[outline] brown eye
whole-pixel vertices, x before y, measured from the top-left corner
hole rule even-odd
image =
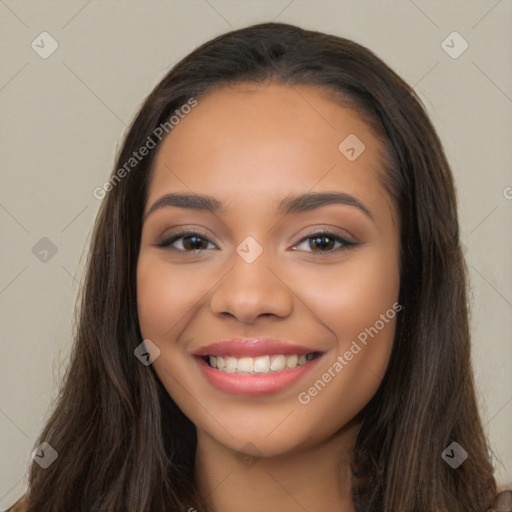
[[[214,245],[209,239],[197,232],[184,232],[175,234],[170,237],[163,240],[156,245],[163,248],[167,247],[184,252],[199,252],[208,249],[208,244]],[[173,246],[178,242],[181,247]]]
[[[322,253],[329,253],[355,246],[357,244],[345,238],[330,232],[317,232],[319,233],[314,233],[302,239],[299,246],[306,242],[311,251],[307,251],[305,252]],[[336,247],[335,247],[337,243],[339,245]]]
[[[317,236],[310,238],[310,247],[314,248],[321,249],[331,250],[335,244],[335,240],[331,237],[324,235],[320,236]]]

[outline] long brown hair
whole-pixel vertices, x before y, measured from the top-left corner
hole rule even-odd
[[[496,491],[489,451],[478,412],[471,366],[466,287],[467,273],[461,250],[454,181],[440,141],[415,91],[369,50],[349,40],[284,24],[266,23],[227,33],[202,45],[172,68],[146,99],[128,131],[113,171],[112,177],[172,114],[193,97],[198,101],[214,88],[242,82],[279,81],[288,84],[310,84],[329,90],[337,100],[359,111],[384,141],[387,156],[386,185],[400,218],[401,242],[400,302],[404,309],[398,317],[394,345],[387,371],[375,396],[361,413],[362,425],[356,441],[355,457],[365,474],[353,481],[352,492],[357,511],[412,512],[457,511],[482,512],[488,508]],[[118,512],[209,510],[206,497],[200,495],[194,477],[196,429],[169,397],[151,366],[143,366],[132,351],[142,342],[137,316],[136,269],[147,187],[158,146],[120,179],[113,181],[101,205],[93,231],[85,278],[79,299],[77,329],[71,359],[55,408],[37,443],[48,442],[59,454],[55,462],[46,469],[32,463],[27,495],[29,512],[93,511]],[[440,455],[453,441],[461,445],[470,456],[455,470]]]

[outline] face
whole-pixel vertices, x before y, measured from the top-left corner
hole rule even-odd
[[[159,348],[160,354],[151,364],[171,397],[202,435],[234,450],[265,456],[281,454],[327,439],[351,422],[376,392],[388,362],[394,335],[399,287],[399,231],[389,196],[382,185],[382,146],[369,126],[353,111],[336,103],[324,90],[312,86],[243,84],[211,92],[174,128],[160,146],[148,190],[137,270],[138,313],[142,335]],[[211,201],[185,200],[167,194],[205,196]]]

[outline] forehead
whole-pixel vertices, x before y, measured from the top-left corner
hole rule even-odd
[[[355,110],[339,104],[327,91],[314,86],[274,83],[258,84],[246,83],[217,89],[198,100],[198,105],[186,115],[164,140],[158,150],[148,194],[148,204],[162,194],[178,189],[211,194],[236,204],[237,198],[249,203],[264,194],[303,192],[315,188],[341,188],[348,193],[363,193],[369,200],[385,193],[382,184],[384,147],[371,128]]]

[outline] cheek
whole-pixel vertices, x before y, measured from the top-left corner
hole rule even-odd
[[[338,317],[335,325],[339,326],[339,332],[343,334],[342,338],[338,340],[340,349],[349,341],[376,324],[383,335],[387,335],[391,330],[390,325],[394,315],[393,304],[398,300],[399,286],[398,269],[382,269],[371,267],[364,272],[349,274],[344,281],[342,288],[338,293],[339,297]]]
[[[326,433],[334,431],[354,417],[369,401],[377,390],[387,367],[393,344],[397,312],[402,309],[397,303],[399,291],[399,272],[393,253],[388,259],[370,251],[363,257],[355,258],[346,264],[334,279],[323,279],[326,285],[320,287],[317,274],[316,287],[308,280],[304,282],[305,289],[318,290],[310,294],[311,306],[336,337],[337,349],[325,355],[329,357],[306,384],[298,398],[299,403],[314,417],[316,425],[322,425]]]
[[[187,317],[187,313],[193,310],[200,292],[197,288],[197,282],[182,272],[177,272],[169,263],[141,253],[137,268],[137,293],[138,313],[141,332],[144,338],[161,340],[170,335],[174,327],[183,319]]]
[[[162,275],[161,269],[150,264],[150,261],[142,256],[139,260],[137,268],[137,298],[138,312],[140,327],[143,338],[155,339],[161,337],[161,333],[166,329],[171,327],[170,322],[174,315],[170,315],[169,307],[178,307],[177,295],[165,274]]]
[[[392,321],[387,322],[382,326],[381,315],[385,314],[398,299],[399,289],[399,271],[395,254],[390,252],[389,257],[376,249],[359,255],[354,254],[333,273],[333,267],[327,266],[313,272],[303,273],[300,280],[294,279],[295,283],[300,283],[296,289],[298,295],[308,300],[308,306],[336,337],[339,351],[344,351],[354,338],[378,322],[378,326],[384,337],[389,336],[389,332],[393,330]],[[394,317],[394,309],[388,316]]]
[[[142,335],[147,338],[163,339],[173,335],[172,330],[179,327],[183,323],[196,311],[219,280],[219,273],[211,266],[201,267],[201,278],[198,280],[198,266],[191,264],[173,264],[161,254],[155,253],[151,250],[141,250],[137,266],[137,297],[139,321]]]

